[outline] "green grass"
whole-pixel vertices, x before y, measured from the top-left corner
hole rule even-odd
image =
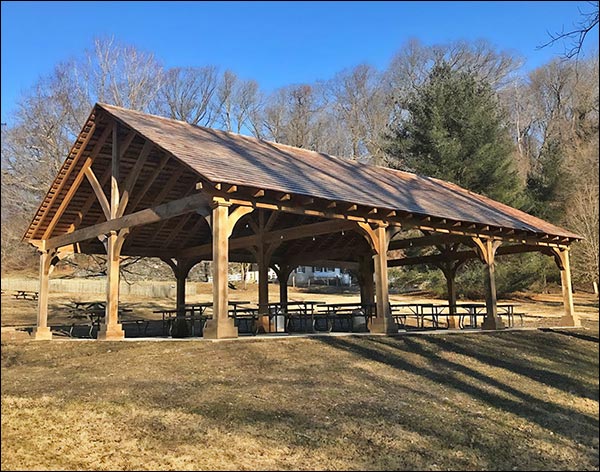
[[[598,470],[598,329],[433,335],[297,338],[270,340],[248,339],[215,343],[202,341],[119,342],[69,341],[3,343],[2,347],[2,469],[78,469],[82,470],[185,469],[285,470],[306,469],[396,470],[401,469],[453,470]]]

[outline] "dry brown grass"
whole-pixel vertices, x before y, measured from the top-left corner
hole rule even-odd
[[[221,342],[195,340],[132,341],[115,343],[60,339],[50,342],[2,342],[2,470],[66,469],[76,470],[404,470],[598,470],[598,298],[576,294],[576,305],[589,329],[487,333],[417,334],[398,337],[359,336],[267,339],[250,338]],[[543,317],[534,323],[554,325],[563,310],[560,295],[522,295],[523,310]],[[2,326],[35,324],[35,303],[2,296]],[[63,322],[67,313],[60,307],[69,299],[91,298],[69,294],[51,294],[51,324]],[[292,291],[289,298],[355,302],[357,294],[331,295]],[[173,305],[173,300],[132,299],[122,301],[143,306],[137,316],[150,316],[153,307]],[[256,300],[253,290],[233,292],[232,298]],[[207,290],[189,301],[209,300],[211,293]],[[428,300],[424,298],[392,296],[393,300]],[[271,286],[272,297],[275,301],[277,286]]]
[[[587,470],[598,469],[598,331],[564,331],[556,332],[525,331],[485,334],[406,335],[398,338],[369,336],[239,340],[226,342],[180,341],[103,343],[88,341],[4,343],[2,347],[2,469],[155,470],[345,469],[356,470],[491,470]]]

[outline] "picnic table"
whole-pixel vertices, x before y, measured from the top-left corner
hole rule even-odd
[[[241,308],[233,307],[235,308],[229,311],[229,316],[234,318],[234,323],[240,332],[244,332],[249,333],[256,335],[258,331],[259,326],[257,322],[258,320],[258,307],[245,307]]]
[[[355,302],[357,303],[337,303],[321,304],[320,307],[324,312],[327,325],[328,331],[336,330],[353,332],[358,331],[367,331],[370,319],[375,316],[376,310],[376,304]]]
[[[38,293],[37,291],[17,290],[13,295],[14,299],[35,300],[39,299],[38,298]]]
[[[283,304],[279,302],[273,302],[267,304],[269,320],[269,332],[281,332],[304,331],[314,331],[315,308],[320,302],[308,300],[300,300],[298,301],[291,301]]]
[[[467,327],[476,328],[478,327],[478,318],[484,319],[487,313],[485,303],[461,303],[456,305],[456,310],[459,317],[459,327],[463,329]],[[519,306],[518,304],[508,303],[501,303],[497,304],[498,314],[501,318],[505,315],[507,322],[507,326],[511,327],[515,325],[514,320],[514,316],[519,316],[521,327],[523,324],[523,313],[515,313],[515,307]],[[465,324],[465,319],[468,318],[468,324]],[[461,309],[465,311],[464,313],[460,313]]]
[[[163,334],[172,336],[174,323],[178,320],[182,320],[187,323],[190,329],[191,336],[195,336],[197,331],[201,335],[207,320],[212,319],[212,315],[206,314],[207,309],[213,307],[213,302],[200,302],[202,303],[185,304],[183,310],[173,309],[166,309],[154,310],[153,313],[158,313],[162,315]],[[234,308],[229,311],[229,315],[235,318],[238,314],[243,315],[252,315],[254,311],[258,312],[258,309],[246,308],[237,308],[241,305],[249,304],[249,301],[241,301],[233,300],[227,303]],[[246,323],[245,317],[241,324]],[[198,325],[198,330],[195,326]]]
[[[94,328],[99,329],[100,325],[105,318],[106,308],[105,302],[93,301],[72,301],[66,305],[70,310],[69,318],[77,320],[84,320],[89,321],[89,336],[92,337]],[[119,320],[122,325],[135,324],[140,334],[142,333],[142,328],[145,335],[149,324],[149,320],[141,319],[124,319],[125,315],[132,313],[133,309],[125,307],[120,307],[118,311]],[[69,331],[69,336],[72,337],[75,326],[81,325],[76,322],[72,322]]]
[[[407,318],[414,318],[416,322],[416,327],[424,329],[426,321],[429,321],[432,327],[436,329],[440,327],[440,316],[444,315],[444,310],[448,308],[449,305],[429,303],[398,303],[396,304],[390,304],[390,309],[392,316],[400,328],[401,327],[407,328]],[[446,319],[449,315],[449,310],[446,314]]]

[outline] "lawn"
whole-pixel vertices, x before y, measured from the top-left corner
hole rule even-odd
[[[443,334],[414,334],[395,337],[371,336],[338,336],[268,339],[247,338],[218,342],[184,340],[105,342],[65,340],[46,342],[2,342],[2,469],[157,470],[245,469],[458,470],[598,470],[598,329],[592,329]]]

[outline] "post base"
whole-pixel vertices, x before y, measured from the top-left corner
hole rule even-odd
[[[49,327],[36,327],[33,333],[35,341],[36,340],[51,340],[52,338],[52,334]]]
[[[499,316],[495,316],[497,317],[486,317],[483,322],[481,326],[482,331],[483,330],[498,330],[505,329],[505,324],[504,324]]]
[[[102,324],[99,329],[97,339],[100,340],[107,341],[122,340],[125,338],[125,334],[122,328],[121,324],[116,324],[110,325]]]
[[[238,338],[238,328],[234,324],[234,320],[232,319],[222,320],[219,324],[218,320],[207,320],[206,324],[203,331],[203,337],[206,339],[215,339]]]
[[[581,321],[578,316],[573,316],[565,315],[561,317],[560,322],[560,326],[578,327],[582,327]]]
[[[390,318],[384,318],[376,317],[371,319],[371,323],[369,327],[369,332],[379,334],[398,334],[398,327],[394,320]]]

